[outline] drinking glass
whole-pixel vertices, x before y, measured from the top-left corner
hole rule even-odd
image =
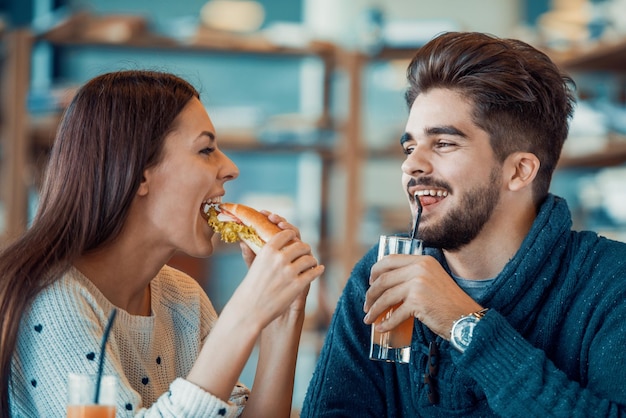
[[[375,330],[375,326],[390,317],[394,310],[398,308],[401,304],[396,304],[388,309],[380,315],[372,325],[371,332],[370,352],[369,358],[373,360],[402,363],[404,364],[409,363],[410,357],[410,348],[414,324],[414,318],[410,317],[405,320],[396,327],[386,332],[379,332]],[[378,260],[382,259],[384,256],[392,254],[402,254],[417,255],[422,254],[423,248],[422,241],[414,238],[391,235],[381,235],[379,241]]]
[[[72,373],[69,375],[68,386],[67,418],[115,418],[116,411],[117,380],[116,376],[108,375],[102,376],[100,386],[98,404],[95,403],[95,395],[97,375],[77,374]]]

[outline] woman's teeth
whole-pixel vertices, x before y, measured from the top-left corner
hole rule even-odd
[[[430,190],[421,190],[416,192],[417,197],[418,196],[423,196],[442,197],[447,197],[448,193],[447,191],[443,190],[436,190],[432,189]]]
[[[222,201],[221,197],[215,197],[217,198],[212,198],[207,200],[203,202],[203,210],[206,214],[207,213],[210,207],[215,205],[219,205]]]

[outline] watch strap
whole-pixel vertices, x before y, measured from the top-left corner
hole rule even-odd
[[[480,310],[475,312],[470,313],[469,315],[473,316],[480,320],[481,319],[483,318],[489,309],[490,308],[484,308]]]

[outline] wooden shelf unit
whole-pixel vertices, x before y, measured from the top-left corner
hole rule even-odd
[[[239,36],[223,37],[214,42],[206,37],[193,42],[182,42],[161,36],[146,34],[121,43],[94,39],[82,39],[57,31],[36,35],[27,29],[9,33],[3,40],[8,52],[4,62],[2,75],[3,119],[12,122],[2,124],[1,144],[5,149],[5,156],[0,162],[2,173],[0,187],[2,202],[7,202],[5,222],[8,228],[0,237],[0,246],[21,234],[27,226],[27,212],[28,191],[39,182],[45,160],[46,147],[50,147],[61,115],[32,116],[28,114],[26,100],[30,86],[30,69],[33,46],[38,43],[47,43],[55,47],[68,49],[131,50],[203,55],[225,54],[270,57],[317,58],[323,63],[322,108],[318,120],[313,124],[317,129],[336,131],[336,143],[291,144],[287,146],[281,143],[271,144],[262,141],[252,133],[222,131],[220,135],[220,148],[229,151],[241,151],[260,154],[302,153],[315,152],[322,159],[320,238],[318,246],[320,261],[326,264],[330,259],[337,260],[342,264],[341,271],[348,271],[352,266],[349,259],[338,258],[335,249],[346,247],[345,234],[329,237],[328,215],[334,210],[328,196],[331,167],[336,167],[348,173],[349,183],[357,181],[353,174],[355,161],[348,157],[351,146],[345,142],[353,138],[346,135],[345,123],[337,123],[331,112],[331,90],[337,59],[344,55],[333,44],[326,42],[312,42],[307,47],[297,48],[272,45],[264,40]],[[177,255],[171,263],[185,268],[197,276],[200,261],[193,261],[182,255]],[[327,310],[335,309],[324,301],[325,296],[321,289],[318,304]],[[320,312],[321,322],[327,322],[330,317],[330,312]],[[32,153],[33,147],[41,153],[39,161],[34,161]],[[342,281],[327,273],[322,281]],[[348,208],[343,215],[347,220],[351,219],[351,212]],[[326,286],[322,284],[322,288],[333,288],[333,284]],[[319,323],[322,328],[327,324]]]
[[[324,67],[323,96],[323,110],[315,126],[321,129],[334,129],[330,108],[330,96],[331,80],[336,52],[333,44],[322,42],[312,43],[308,48],[290,48],[272,45],[267,42],[256,42],[233,36],[228,42],[221,38],[221,42],[183,43],[169,38],[149,34],[121,43],[76,38],[62,37],[56,32],[35,36],[27,28],[7,33],[3,40],[6,51],[3,65],[2,82],[2,114],[4,122],[2,126],[2,140],[4,157],[2,163],[3,172],[1,188],[3,193],[3,201],[10,204],[7,210],[7,231],[2,238],[8,239],[22,232],[26,226],[26,191],[29,187],[26,172],[30,163],[29,148],[34,137],[40,147],[45,145],[45,141],[52,140],[58,119],[54,116],[47,116],[41,120],[29,116],[26,109],[26,99],[29,89],[30,62],[33,45],[39,42],[47,42],[56,47],[81,48],[153,50],[157,53],[167,51],[185,54],[208,54],[219,53],[272,56],[315,57],[320,59]],[[285,147],[278,144],[267,144],[257,140],[253,135],[225,132],[222,147],[231,150],[249,150],[253,152],[285,152]],[[319,152],[327,162],[333,155],[332,149],[328,144],[316,145],[290,145],[288,152],[296,153],[310,151]]]

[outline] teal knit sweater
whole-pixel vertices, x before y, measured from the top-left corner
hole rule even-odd
[[[542,206],[531,230],[517,253],[478,302],[491,309],[475,328],[473,342],[463,355],[416,320],[409,366],[370,361],[367,354],[371,328],[364,324],[362,308],[371,267],[376,259],[376,247],[369,251],[355,267],[339,301],[303,406],[302,417],[481,417],[494,416],[517,417],[618,417],[626,413],[626,244],[609,240],[590,232],[571,231],[571,217],[565,200],[550,195]],[[427,370],[428,346],[431,341],[437,342],[439,370],[433,380],[439,400],[435,405],[429,401],[423,375]],[[434,256],[447,268],[441,251],[427,248],[427,253]]]

